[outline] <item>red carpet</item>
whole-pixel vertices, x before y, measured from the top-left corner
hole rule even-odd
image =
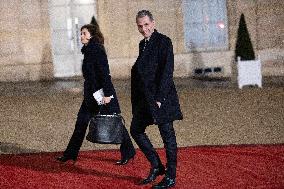
[[[149,165],[140,151],[138,151],[134,161],[126,166],[117,166],[113,165],[115,161],[119,156],[119,150],[105,150],[101,151],[89,151],[81,152],[76,165],[59,163],[54,160],[56,156],[61,155],[61,153],[46,153],[32,154],[10,155],[0,155],[0,188],[33,188],[37,189],[54,188],[67,188],[82,189],[93,188],[97,189],[130,188],[151,188],[151,184],[143,187],[136,185],[139,180],[148,174]],[[211,146],[180,148],[179,152],[177,184],[175,188],[180,189],[243,189],[247,188],[260,189],[284,189],[284,145],[258,145],[242,146]],[[164,152],[161,148],[159,151],[165,163],[165,157]],[[162,180],[160,176],[157,181]]]

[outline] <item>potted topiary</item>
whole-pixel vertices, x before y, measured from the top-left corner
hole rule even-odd
[[[237,39],[235,51],[235,58],[236,62],[237,60],[238,55],[241,59],[242,60],[253,60],[255,59],[255,55],[251,41],[249,33],[247,27],[245,19],[244,14],[242,14],[239,23],[239,25]]]
[[[244,14],[242,14],[240,19],[237,39],[235,51],[235,60],[237,63],[238,77],[237,75],[239,89],[240,88],[241,88],[245,85],[257,85],[262,88],[262,82],[261,65],[260,60],[255,60],[255,55],[252,44],[247,27],[245,20]]]

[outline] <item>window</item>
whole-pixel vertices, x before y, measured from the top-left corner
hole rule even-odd
[[[188,51],[200,51],[221,50],[228,49],[228,38],[227,19],[226,0],[183,0],[184,27],[185,35],[185,46]]]

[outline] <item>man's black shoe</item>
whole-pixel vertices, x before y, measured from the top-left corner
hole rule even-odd
[[[175,186],[175,179],[170,178],[166,176],[162,179],[162,181],[158,183],[159,184],[153,186],[152,188],[155,189],[161,189],[173,187]]]
[[[143,180],[138,184],[140,185],[145,185],[153,181],[160,175],[161,175],[165,174],[165,170],[164,166],[161,166],[157,168],[151,168],[150,172],[147,178]]]

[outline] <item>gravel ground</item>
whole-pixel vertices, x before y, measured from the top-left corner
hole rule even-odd
[[[194,79],[190,78],[176,79],[176,84],[180,99],[181,106],[184,116],[184,120],[175,122],[175,126],[177,138],[178,146],[218,145],[241,144],[267,144],[284,143],[284,78],[265,78],[263,82],[263,88],[259,88],[251,86],[244,87],[242,90],[238,89],[236,84],[228,80],[218,79]],[[40,82],[0,83],[0,101],[1,105],[0,116],[1,120],[0,127],[0,153],[24,153],[58,151],[63,151],[66,146],[73,131],[77,112],[79,109],[82,99],[82,80],[79,78],[72,80],[60,80]],[[131,116],[130,91],[130,84],[129,80],[115,80],[114,84],[117,91],[123,115],[126,121],[127,130],[130,126]],[[155,147],[163,147],[163,145],[157,127],[153,125],[148,128],[147,132]],[[119,145],[107,145],[93,144],[85,140],[81,150],[112,149],[118,149]]]

